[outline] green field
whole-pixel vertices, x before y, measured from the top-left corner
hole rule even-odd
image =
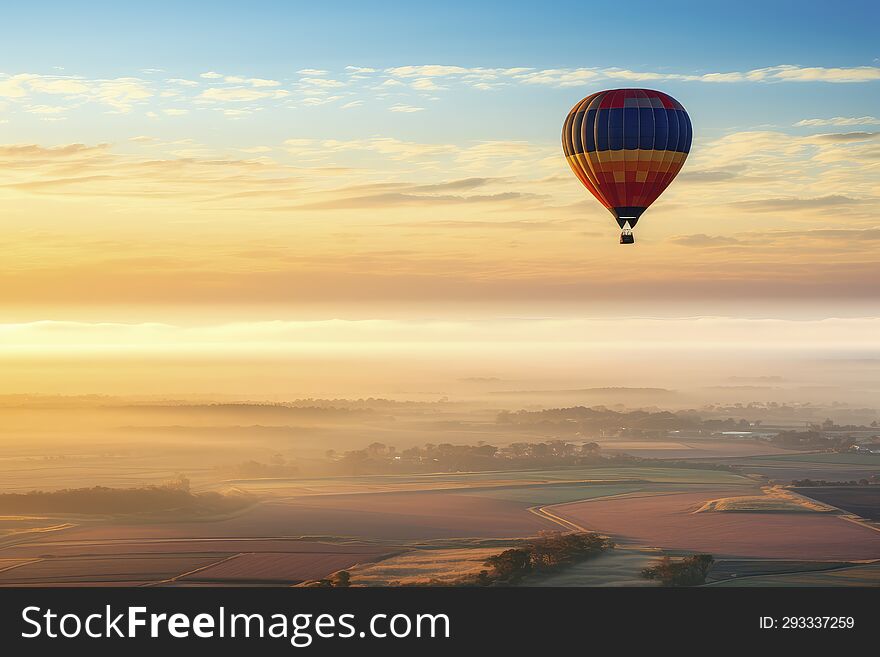
[[[539,587],[558,587],[657,586],[657,582],[645,579],[640,575],[643,569],[652,565],[660,555],[659,551],[640,549],[628,549],[616,548],[592,559],[571,565],[556,573],[544,576],[527,577],[520,586]]]
[[[470,491],[466,494],[495,499],[520,502],[535,506],[550,505],[617,495],[643,490],[644,486],[636,484],[588,484],[581,484],[560,486],[556,485],[536,486],[516,488],[494,488],[482,491]]]
[[[333,477],[309,479],[242,479],[224,482],[224,486],[229,486],[255,493],[261,492],[286,495],[339,493],[343,492],[374,493],[399,491],[473,489],[490,486],[499,487],[548,483],[548,484],[570,482],[603,484],[617,482],[626,482],[635,485],[646,483],[730,485],[753,486],[755,481],[743,476],[723,471],[682,468],[627,466],[601,467],[579,467],[549,470],[530,470],[481,472]]]

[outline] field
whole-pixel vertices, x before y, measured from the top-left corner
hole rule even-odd
[[[789,483],[793,480],[804,479],[835,481],[850,481],[869,477],[880,472],[880,455],[853,453],[790,453],[786,454],[744,458],[734,458],[724,461],[741,468],[745,471],[763,475],[777,483]]]
[[[584,484],[647,483],[752,485],[753,481],[740,475],[716,470],[650,466],[599,466],[584,467],[561,467],[554,469],[535,469],[510,471],[393,475],[378,475],[354,477],[327,477],[316,479],[240,479],[223,482],[222,487],[231,487],[249,493],[281,497],[302,497],[316,495],[355,493],[379,493],[433,491],[445,490],[449,491],[486,493],[492,489],[508,489],[532,487],[546,489],[552,486],[579,485]]]
[[[703,438],[677,441],[651,440],[597,440],[602,449],[609,452],[618,452],[646,458],[685,459],[712,459],[787,454],[788,450],[782,449],[766,443],[749,440],[740,440],[736,441]]]
[[[390,578],[421,577],[432,568],[438,579],[473,568],[466,555],[498,553],[508,541],[564,528],[553,518],[530,511],[535,507],[574,500],[601,499],[645,490],[714,489],[725,485],[735,490],[755,485],[750,479],[717,471],[652,467],[596,467],[525,471],[365,477],[337,477],[309,480],[262,480],[229,482],[225,486],[261,496],[259,503],[223,518],[172,522],[92,519],[70,516],[18,519],[16,528],[33,532],[8,535],[0,544],[0,556],[16,567],[0,572],[0,585],[57,584],[201,585],[212,584],[291,585],[357,565],[365,577],[380,581]],[[617,561],[605,580],[634,581],[636,570],[620,575]],[[602,581],[601,570],[583,570],[583,581]],[[44,533],[39,530],[57,526],[63,529]],[[393,570],[400,561],[404,564],[398,572]],[[383,557],[399,554],[386,563]]]
[[[642,578],[640,574],[643,569],[651,565],[659,555],[659,551],[650,549],[617,548],[588,560],[574,564],[560,572],[537,578],[528,579],[522,584],[526,586],[547,587],[563,586],[568,587],[644,587],[657,586],[656,582]]]
[[[880,486],[864,487],[826,487],[793,488],[797,493],[841,509],[848,512],[870,520],[880,520]]]
[[[867,565],[851,565],[838,568],[819,570],[809,570],[801,572],[740,577],[717,582],[710,586],[735,587],[749,586],[756,587],[834,587],[846,586],[875,587],[880,586],[880,564],[869,564]]]
[[[718,489],[714,491],[634,494],[620,497],[557,505],[549,508],[554,514],[587,529],[608,533],[620,543],[659,547],[664,549],[711,553],[717,557],[737,557],[815,560],[852,560],[877,558],[880,553],[880,533],[867,527],[846,521],[834,515],[822,513],[693,513],[711,500],[730,496],[731,490]]]
[[[822,513],[835,511],[831,507],[792,493],[785,489],[778,487],[768,487],[762,489],[762,495],[733,496],[706,501],[695,513],[714,512],[782,513]]]
[[[68,535],[67,540],[24,542],[6,546],[0,554],[0,586],[37,584],[67,585],[82,583],[139,585],[212,583],[219,584],[259,584],[290,585],[309,579],[320,578],[337,570],[377,559],[390,553],[388,548],[364,544],[337,544],[313,541],[244,539],[189,539],[184,536],[161,539],[150,537],[114,539],[88,535],[88,531],[79,530]]]
[[[59,585],[81,583],[108,583],[127,584],[165,579],[209,564],[216,560],[216,555],[183,555],[172,553],[146,555],[134,554],[119,554],[112,557],[78,556],[61,559],[47,558],[37,559],[27,564],[0,572],[0,585],[55,584]]]
[[[345,551],[334,551],[328,546],[325,551],[315,552],[253,553],[241,553],[215,564],[178,578],[177,582],[190,583],[290,585],[304,581],[318,579],[339,570],[348,569],[357,564],[371,562],[383,556],[381,552],[367,548],[363,552]]]
[[[824,503],[871,519],[880,506],[872,490],[844,491],[828,488],[796,491],[818,502],[767,487],[762,474],[785,484],[796,478],[854,480],[880,471],[880,459],[863,454],[793,453],[754,440],[705,438],[596,438],[603,454],[627,453],[638,457],[738,465],[740,472],[662,463],[563,465],[491,470],[453,466],[422,474],[404,468],[397,474],[392,459],[383,474],[340,475],[358,468],[327,470],[348,449],[362,449],[373,441],[399,450],[426,443],[464,445],[552,441],[560,427],[526,428],[495,423],[496,410],[470,403],[369,401],[347,404],[304,402],[304,406],[230,404],[128,403],[118,399],[98,398],[69,403],[62,399],[10,401],[0,431],[0,479],[3,493],[97,486],[136,487],[187,477],[194,494],[209,492],[231,495],[249,502],[223,513],[184,516],[170,509],[149,515],[33,513],[0,516],[0,586],[61,585],[294,585],[348,568],[357,574],[356,583],[370,585],[452,580],[481,569],[486,556],[543,531],[566,531],[578,526],[612,535],[619,547],[593,560],[522,582],[529,586],[654,586],[639,573],[662,553],[712,552],[718,559],[755,559],[735,574],[742,579],[791,576],[774,569],[773,562],[804,571],[816,569],[815,560],[843,564],[879,556],[878,532],[840,518],[837,511],[818,513]],[[329,445],[341,451],[334,460],[324,457]]]
[[[351,570],[352,584],[358,586],[426,585],[431,582],[451,583],[467,575],[475,575],[485,568],[484,563],[487,558],[502,551],[506,546],[487,548],[472,548],[416,550],[375,563],[360,565]]]

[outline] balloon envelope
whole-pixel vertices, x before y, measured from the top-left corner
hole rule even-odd
[[[683,165],[691,146],[692,132],[690,118],[681,104],[666,93],[645,89],[618,89],[594,93],[577,103],[568,114],[563,128],[562,139],[565,156],[575,174],[589,191],[613,214],[622,229],[628,223],[633,228],[642,213],[653,203],[672,181]]]

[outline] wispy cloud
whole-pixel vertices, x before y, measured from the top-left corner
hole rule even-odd
[[[433,65],[401,66],[386,69],[385,73],[393,78],[457,78],[469,85],[487,84],[501,79],[521,84],[536,84],[560,87],[581,86],[598,80],[657,81],[674,81],[720,83],[768,82],[807,82],[856,83],[880,80],[880,67],[869,66],[847,67],[807,67],[785,64],[741,71],[694,73],[593,67],[537,69],[526,67],[496,68],[466,67],[434,64]]]
[[[60,96],[70,104],[80,104],[84,102],[97,102],[108,106],[118,112],[129,112],[135,104],[153,97],[155,93],[150,84],[138,78],[132,77],[124,77],[108,79],[88,79],[76,77],[29,74],[19,74],[10,76],[0,76],[0,97],[15,99],[26,99],[41,95]]]
[[[740,244],[740,240],[730,236],[710,235],[700,233],[698,234],[671,236],[670,241],[679,245],[691,247],[698,247],[702,248],[706,247],[725,246]]]
[[[734,202],[732,206],[755,212],[774,212],[796,210],[818,210],[858,205],[864,201],[847,196],[835,194],[817,197],[805,198],[771,198]]]
[[[389,107],[389,111],[393,112],[406,113],[410,113],[423,111],[426,108],[404,104],[397,104]]]
[[[265,91],[249,87],[235,86],[231,87],[214,87],[204,90],[200,95],[201,99],[212,101],[229,102],[247,102],[267,98],[282,98],[290,94],[286,90]]]
[[[880,125],[880,119],[872,116],[852,117],[837,117],[829,118],[821,118],[805,119],[792,124],[797,127],[832,126],[846,126],[869,125]]]
[[[622,81],[631,84],[668,81],[717,84],[824,83],[869,83],[880,80],[880,66],[835,67],[809,67],[785,64],[739,71],[697,72],[646,69],[640,70],[607,67],[547,68],[525,67],[473,67],[439,64],[390,66],[382,70],[364,66],[348,66],[336,72],[317,68],[302,68],[290,77],[277,79],[267,76],[234,74],[213,70],[204,71],[196,77],[181,76],[160,78],[153,72],[147,77],[89,78],[77,75],[24,73],[0,74],[0,97],[14,109],[18,105],[75,108],[87,103],[102,104],[114,113],[129,113],[138,107],[153,119],[167,115],[166,109],[194,109],[201,103],[260,103],[271,108],[271,101],[286,98],[285,107],[315,107],[336,101],[315,99],[343,94],[353,97],[338,106],[350,109],[355,98],[391,101],[390,110],[398,113],[425,112],[424,97],[435,100],[459,90],[491,91],[515,87],[577,88]],[[872,116],[838,116],[831,118],[808,118],[794,123],[795,127],[879,125],[880,120]]]
[[[880,132],[847,132],[845,133],[829,133],[814,135],[810,137],[811,140],[821,142],[861,142],[880,138]]]

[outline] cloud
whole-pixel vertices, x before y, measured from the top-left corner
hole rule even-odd
[[[430,144],[406,141],[384,137],[376,137],[371,139],[342,141],[338,140],[325,140],[320,143],[321,148],[326,152],[352,151],[356,150],[369,151],[386,156],[393,160],[416,160],[436,157],[442,155],[457,154],[460,149],[452,144]]]
[[[853,198],[843,195],[828,195],[820,197],[804,198],[772,198],[734,202],[729,205],[737,208],[757,212],[772,212],[794,210],[818,210],[828,208],[846,207],[861,204],[862,200]]]
[[[384,69],[392,78],[458,78],[464,83],[479,89],[491,89],[505,83],[537,84],[562,88],[580,86],[601,80],[625,80],[634,82],[655,81],[673,81],[719,83],[766,82],[811,82],[854,83],[880,80],[880,67],[862,66],[845,68],[805,67],[785,64],[741,71],[694,73],[592,67],[536,69],[525,67],[493,68],[468,67],[435,64],[402,66]]]
[[[880,67],[864,66],[845,68],[803,67],[788,65],[783,65],[754,71],[752,73],[766,72],[768,77],[775,79],[790,81],[815,82],[819,81],[823,82],[842,83],[863,82],[880,80]]]
[[[864,116],[860,117],[836,117],[825,119],[818,118],[810,119],[805,119],[793,124],[796,127],[831,126],[844,126],[867,125],[880,125],[880,119],[872,116]]]
[[[494,178],[480,177],[470,177],[446,182],[415,186],[411,187],[411,191],[421,193],[429,193],[443,191],[458,191],[471,190],[485,186],[498,180]]]
[[[169,116],[182,116],[188,114],[190,110],[184,109],[180,109],[172,108],[170,109],[163,109],[163,113]]]
[[[400,113],[423,111],[422,103],[408,101],[407,93],[414,92],[437,100],[436,92],[456,88],[490,91],[516,85],[531,86],[537,85],[559,88],[584,87],[604,82],[623,81],[635,84],[659,81],[719,83],[762,83],[799,82],[866,83],[880,79],[880,66],[809,67],[786,64],[739,71],[693,72],[589,66],[573,68],[493,67],[471,67],[442,64],[423,64],[390,67],[382,70],[384,79],[375,80],[376,68],[348,65],[335,77],[326,69],[302,68],[295,88],[306,98],[306,105],[328,104],[316,99],[350,86],[362,91],[373,90],[377,99],[393,99],[392,111]],[[142,104],[148,117],[155,118],[162,114],[161,99],[172,99],[177,108],[186,109],[186,103],[213,102],[256,102],[262,99],[278,99],[289,95],[284,81],[267,77],[248,77],[206,70],[195,79],[176,77],[143,79],[133,76],[92,79],[75,75],[25,73],[0,74],[0,96],[13,107],[19,103],[36,107],[76,107],[89,103],[104,104],[117,113],[127,113]],[[880,125],[880,119],[873,116],[852,117],[839,116],[831,118],[806,118],[793,125],[799,127]],[[876,158],[867,150],[860,155],[863,162]],[[844,140],[848,137],[820,137],[815,139]],[[160,99],[159,105],[147,103],[152,98]],[[857,133],[849,133],[849,139],[857,140]],[[208,84],[199,92],[200,82]],[[347,110],[356,105],[344,104]]]
[[[14,76],[0,77],[0,97],[13,98],[20,98],[28,95],[28,91],[24,84],[31,77],[27,75],[16,75]]]
[[[850,132],[846,133],[832,133],[813,135],[808,139],[817,141],[836,142],[856,142],[876,139],[880,136],[880,132]]]
[[[223,81],[232,84],[247,84],[254,87],[277,87],[281,85],[281,83],[275,80],[260,78],[245,78],[237,76],[226,76]]]
[[[71,78],[33,76],[28,79],[28,86],[34,91],[40,93],[70,95],[88,93],[90,90],[90,85],[81,79]]]
[[[27,111],[30,113],[46,115],[53,115],[63,113],[69,110],[69,107],[61,106],[33,105],[27,107]]]
[[[322,210],[365,209],[369,208],[422,205],[432,206],[456,204],[481,203],[494,203],[520,199],[533,196],[515,192],[507,192],[488,195],[421,195],[402,193],[390,192],[388,193],[336,199],[305,204],[295,207],[300,210]],[[292,208],[278,208],[283,210],[287,210]]]
[[[411,78],[412,77],[443,77],[453,75],[461,75],[469,72],[470,69],[457,66],[437,65],[421,65],[417,66],[403,66],[386,69],[385,72],[395,77]]]
[[[741,244],[740,240],[727,236],[712,236],[700,233],[699,234],[671,236],[670,241],[681,246],[694,247],[704,247],[725,246]]]
[[[850,243],[855,240],[862,241],[880,241],[880,227],[873,227],[869,228],[829,228],[813,229],[802,231],[776,231],[770,235],[777,235],[784,238],[815,239],[834,241],[838,240]]]
[[[341,105],[340,109],[350,109],[358,107],[364,104],[362,100],[355,100]]]
[[[89,159],[99,155],[104,155],[108,153],[110,145],[105,143],[93,145],[75,143],[62,146],[46,147],[34,144],[4,145],[0,146],[0,159],[4,159],[4,166],[12,167],[17,163],[35,163],[39,164],[53,162],[59,159]]]
[[[312,97],[303,98],[302,104],[306,106],[318,106],[327,104],[335,102],[343,98],[343,96],[337,95],[332,96]]]
[[[422,111],[426,108],[421,107],[413,106],[405,104],[397,104],[389,107],[389,111],[393,112],[404,113],[410,113]]]
[[[300,83],[307,86],[322,88],[336,88],[345,86],[345,83],[334,79],[311,77],[305,77],[300,79]]]
[[[247,87],[236,86],[234,87],[214,87],[204,90],[199,97],[206,100],[225,102],[246,102],[253,101],[265,98],[281,98],[287,96],[289,93],[283,90],[265,91]]]
[[[97,86],[92,92],[99,100],[124,113],[130,111],[134,103],[152,97],[154,93],[139,80],[135,78],[119,78],[111,80],[100,81]]]
[[[820,244],[831,242],[839,242],[845,245],[851,245],[855,243],[880,241],[880,227],[868,228],[816,228],[804,230],[785,230],[753,231],[741,233],[734,236],[697,234],[672,236],[669,240],[677,245],[693,247],[758,246],[772,246],[778,244],[790,244],[795,242],[804,247],[813,242]]]
[[[576,69],[548,69],[530,72],[515,76],[516,79],[525,84],[534,84],[564,87],[580,86],[593,81],[602,77],[601,73],[593,69],[583,68]]]
[[[679,174],[677,180],[682,181],[699,183],[730,182],[742,178],[741,172],[735,170],[715,168],[717,169],[691,170],[686,170]]]
[[[224,116],[231,118],[240,118],[263,110],[263,107],[249,107],[247,108],[220,108]]]
[[[420,91],[433,91],[447,89],[443,87],[436,84],[432,78],[426,78],[417,79],[409,85],[414,89]]]
[[[154,93],[148,84],[137,78],[131,77],[124,77],[112,79],[88,79],[65,76],[47,76],[32,74],[19,74],[11,76],[0,77],[0,97],[17,99],[42,94],[67,96],[74,104],[88,100],[108,105],[118,112],[129,112],[135,103],[152,97]]]

